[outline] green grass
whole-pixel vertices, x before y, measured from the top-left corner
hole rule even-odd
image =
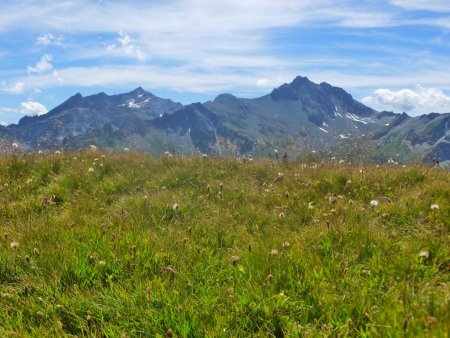
[[[288,336],[335,336],[448,337],[450,325],[450,175],[448,171],[422,167],[351,167],[346,165],[301,163],[279,164],[269,160],[241,163],[235,159],[187,157],[154,159],[138,153],[112,154],[98,151],[52,155],[17,155],[0,158],[0,336],[150,337],[155,336],[209,337]],[[273,183],[279,172],[284,174],[284,181]],[[376,209],[369,204],[374,198],[380,202]],[[431,204],[438,204],[440,209],[430,210]],[[233,264],[232,255],[240,258]],[[20,245],[11,249],[12,241]]]

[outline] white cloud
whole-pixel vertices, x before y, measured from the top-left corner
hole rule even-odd
[[[64,37],[61,35],[56,36],[50,33],[47,33],[40,36],[36,39],[36,45],[40,45],[47,46],[51,45],[62,46],[64,41]]]
[[[269,84],[269,79],[265,78],[260,78],[262,79],[257,80],[256,85],[259,87],[267,87]]]
[[[132,40],[129,35],[121,31],[118,34],[117,42],[118,41],[120,45],[112,44],[107,47],[107,51],[118,51],[119,53],[129,57],[131,57],[141,61],[146,59],[147,55],[141,49],[141,48],[133,44]]]
[[[1,91],[12,94],[20,94],[24,93],[26,85],[25,82],[21,81],[18,81],[11,85],[9,85],[4,82],[1,83],[0,88]]]
[[[10,113],[17,113],[17,109],[5,107],[0,107],[0,115],[2,115]]]
[[[437,12],[450,12],[450,2],[447,0],[391,0],[391,4],[402,8],[408,10],[423,10]]]
[[[362,101],[366,104],[384,107],[392,109],[396,111],[406,112],[412,115],[418,115],[426,113],[437,112],[443,113],[450,112],[450,97],[443,93],[442,90],[430,87],[426,88],[418,85],[415,89],[403,89],[396,91],[385,89],[379,89],[374,92],[374,96],[365,97]]]
[[[20,108],[19,112],[25,115],[42,115],[47,113],[48,109],[42,104],[38,102],[32,101],[25,101],[27,102],[22,102]]]
[[[36,73],[40,74],[48,71],[52,69],[53,69],[53,67],[51,63],[52,59],[52,55],[48,54],[46,54],[42,56],[42,57],[36,64],[33,68],[33,66],[29,66],[27,67],[28,71],[28,74]]]

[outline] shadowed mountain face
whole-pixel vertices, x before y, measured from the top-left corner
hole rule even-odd
[[[24,148],[79,148],[91,144],[112,149],[136,148],[156,154],[166,151],[185,153],[199,152],[212,154],[233,155],[248,153],[259,154],[275,145],[286,147],[290,144],[333,147],[341,142],[371,136],[372,142],[380,144],[388,141],[396,145],[399,150],[412,154],[424,152],[426,161],[436,157],[442,160],[450,160],[449,146],[450,142],[449,129],[450,114],[430,114],[413,118],[404,113],[378,112],[353,99],[351,95],[344,90],[326,83],[317,84],[304,77],[297,77],[291,82],[274,89],[270,94],[254,99],[238,98],[230,94],[221,94],[212,101],[184,106],[168,99],[159,98],[141,88],[128,93],[110,96],[103,93],[86,97],[77,94],[43,116],[23,117],[18,124],[0,128],[0,135],[10,142],[17,142]]]

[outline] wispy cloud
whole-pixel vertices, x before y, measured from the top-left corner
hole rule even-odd
[[[134,58],[141,61],[146,59],[147,57],[146,53],[142,51],[140,47],[135,45],[129,35],[121,31],[118,34],[117,40],[119,44],[112,44],[107,46],[107,50],[112,52],[116,52],[120,55],[123,55]]]
[[[27,68],[28,74],[38,73],[38,74],[46,72],[52,70],[53,68],[52,64],[50,63],[52,60],[52,55],[48,54],[44,54],[41,58],[36,64],[35,66],[28,66]]]
[[[396,6],[400,7],[404,9],[413,11],[422,10],[440,12],[450,12],[450,4],[448,0],[412,0],[414,1],[408,0],[391,0],[391,3]]]
[[[62,46],[64,41],[64,39],[63,35],[60,35],[56,36],[50,33],[47,33],[37,37],[36,41],[36,45],[48,46],[51,45]]]
[[[12,84],[7,84],[6,82],[2,82],[0,86],[0,91],[1,91],[12,94],[21,94],[25,92],[26,86],[25,82],[21,81],[18,81]]]

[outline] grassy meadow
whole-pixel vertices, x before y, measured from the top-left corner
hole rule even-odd
[[[334,336],[449,337],[450,326],[450,172],[445,170],[418,166],[353,166],[332,161],[316,163],[310,161],[281,163],[267,159],[249,162],[236,159],[191,157],[152,158],[138,153],[113,154],[98,150],[57,154],[7,155],[0,158],[0,337],[297,337]]]

